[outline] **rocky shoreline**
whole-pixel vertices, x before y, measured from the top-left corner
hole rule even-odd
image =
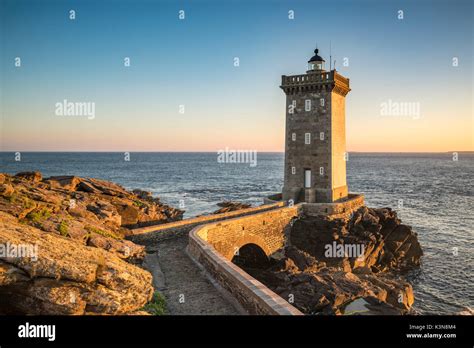
[[[145,248],[124,239],[130,232],[129,228],[164,223],[181,220],[184,212],[161,203],[148,192],[137,190],[130,192],[116,184],[102,180],[69,176],[43,178],[39,172],[24,172],[16,175],[0,174],[0,296],[0,314],[144,314],[140,310],[153,296],[152,278],[149,272],[139,267],[145,255]]]
[[[181,220],[184,212],[161,203],[148,192],[140,190],[127,191],[119,185],[102,180],[72,176],[60,176],[45,178],[38,172],[25,172],[14,175],[0,174],[0,314],[65,314],[69,315],[100,314],[112,315],[147,314],[142,309],[152,299],[154,291],[151,274],[142,266],[146,249],[124,238],[131,233],[130,228],[166,223]],[[402,224],[393,210],[362,207],[349,217],[341,219],[322,216],[317,217],[301,216],[293,220],[288,231],[288,245],[265,261],[248,259],[239,266],[306,314],[410,314],[414,299],[412,287],[402,276],[403,272],[419,266],[422,251],[416,235],[409,226]],[[223,201],[212,215],[248,208],[248,204]]]

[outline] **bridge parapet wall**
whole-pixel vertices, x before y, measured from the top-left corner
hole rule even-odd
[[[298,215],[301,210],[301,205],[277,209],[265,212],[223,221],[217,223],[209,224],[198,232],[199,237],[204,240],[215,248],[217,252],[224,256],[227,260],[231,260],[241,247],[247,244],[256,244],[262,248],[268,256],[285,246],[290,225],[289,224],[292,219]]]
[[[270,255],[285,245],[286,241],[286,231],[292,218],[298,216],[301,210],[301,205],[287,207],[229,220],[202,225],[194,228],[189,235],[188,254],[207,271],[214,280],[237,300],[249,314],[278,315],[303,315],[300,311],[231,262],[234,252],[244,245],[251,243],[256,244],[262,248],[266,254]]]
[[[162,240],[178,237],[188,234],[194,227],[204,224],[254,214],[282,207],[286,204],[283,202],[274,202],[273,204],[265,205],[219,214],[204,215],[197,217],[169,223],[138,228],[132,230],[132,234],[126,238],[138,244],[148,245],[152,245]]]

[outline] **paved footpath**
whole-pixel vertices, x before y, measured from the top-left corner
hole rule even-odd
[[[143,265],[152,273],[155,289],[161,292],[165,296],[168,312],[172,315],[236,315],[241,314],[214,286],[205,275],[201,269],[192,261],[185,251],[188,240],[188,235],[184,236],[162,241],[152,247],[147,247],[148,254]]]

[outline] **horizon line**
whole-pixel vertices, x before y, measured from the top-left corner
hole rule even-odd
[[[14,153],[18,152],[37,153],[128,153],[194,153],[215,153],[221,150],[213,151],[157,151],[153,150],[145,151],[129,151],[107,150],[94,151],[80,150],[65,151],[45,150],[31,150],[5,151],[1,150],[0,153]],[[380,153],[403,154],[428,154],[455,153],[453,152],[462,153],[474,153],[474,150],[461,150],[439,151],[350,151],[349,149],[348,153]],[[256,152],[265,153],[280,153],[284,155],[285,151],[260,151],[256,150]],[[243,151],[255,151],[250,149],[232,149],[230,150]]]

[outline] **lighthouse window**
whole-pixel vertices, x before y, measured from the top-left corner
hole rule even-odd
[[[305,133],[305,144],[310,144],[311,142],[311,133]]]
[[[291,167],[291,171],[293,175],[296,174],[296,168],[295,167]]]
[[[311,111],[311,101],[312,100],[309,99],[305,100],[305,111]]]
[[[325,175],[324,174],[324,167],[320,167],[319,170],[321,176]]]
[[[325,105],[325,102],[324,98],[321,98],[320,101],[320,105],[323,106]]]
[[[324,132],[320,132],[320,140],[324,140]]]
[[[296,141],[296,133],[292,133],[292,141]]]
[[[311,170],[307,169],[305,169],[305,188],[311,188]]]

